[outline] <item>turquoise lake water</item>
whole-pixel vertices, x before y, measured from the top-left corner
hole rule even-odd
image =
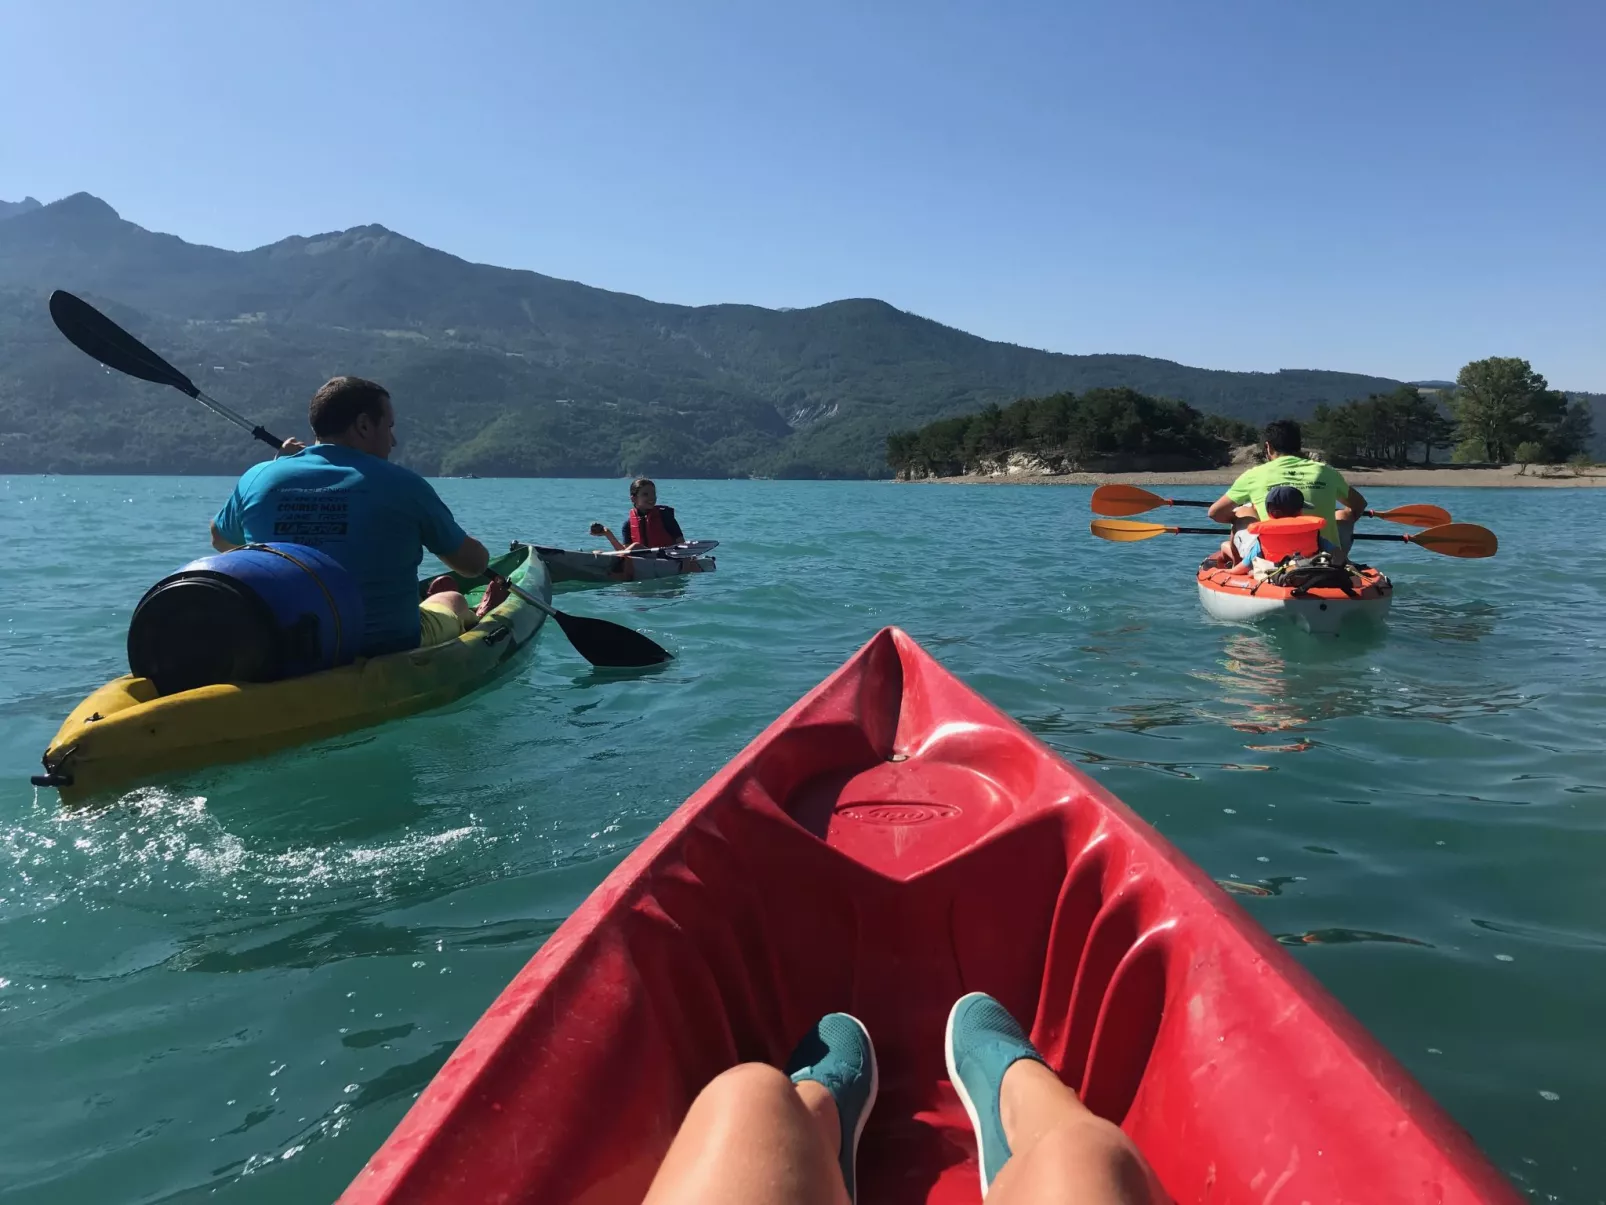
[[[1369,550],[1399,587],[1390,623],[1374,637],[1332,640],[1211,623],[1200,611],[1189,571],[1205,550],[1197,536],[1108,545],[1088,535],[1088,489],[767,482],[660,483],[691,537],[722,539],[716,575],[564,594],[562,606],[637,626],[677,654],[667,671],[632,678],[595,675],[551,626],[517,672],[490,691],[442,711],[242,766],[191,774],[90,811],[66,812],[26,780],[66,711],[125,666],[126,620],[145,587],[206,549],[206,523],[232,483],[217,479],[0,477],[0,1084],[0,1198],[8,1202],[320,1202],[336,1197],[499,989],[622,856],[725,760],[883,625],[901,625],[959,675],[1145,816],[1237,897],[1383,1041],[1536,1201],[1606,1200],[1606,1037],[1606,490],[1377,491],[1376,505],[1431,501],[1500,532],[1502,556],[1474,563],[1381,544]],[[515,537],[585,548],[592,518],[616,527],[628,504],[621,481],[440,481],[462,523],[494,548]]]

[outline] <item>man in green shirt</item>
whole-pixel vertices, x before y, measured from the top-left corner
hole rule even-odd
[[[1223,496],[1210,506],[1208,513],[1212,520],[1228,524],[1233,522],[1237,507],[1251,503],[1262,520],[1266,518],[1265,500],[1268,492],[1277,485],[1293,485],[1304,494],[1307,511],[1322,516],[1326,524],[1322,535],[1335,546],[1342,546],[1337,519],[1359,514],[1366,507],[1365,499],[1338,471],[1323,463],[1303,458],[1300,425],[1291,419],[1270,422],[1263,433],[1266,462],[1243,472]],[[1347,508],[1348,513],[1340,514],[1339,507]]]

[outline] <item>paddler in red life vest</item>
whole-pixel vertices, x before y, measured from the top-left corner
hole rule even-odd
[[[611,530],[597,522],[592,525],[591,534],[605,536],[617,551],[625,551],[668,547],[687,542],[671,507],[657,505],[655,484],[651,479],[639,478],[632,483],[630,490],[632,508],[628,514],[623,528],[624,542]]]
[[[1339,552],[1339,548],[1321,535],[1321,524],[1312,521],[1318,516],[1304,516],[1305,497],[1298,487],[1277,484],[1268,491],[1264,504],[1268,518],[1235,532],[1221,547],[1222,563],[1231,566],[1234,574],[1250,574],[1257,558],[1266,559],[1262,538],[1274,539],[1282,550],[1275,559],[1291,554],[1312,555],[1319,551]]]

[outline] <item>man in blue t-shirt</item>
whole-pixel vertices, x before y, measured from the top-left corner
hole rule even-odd
[[[366,623],[359,656],[372,656],[451,640],[474,624],[476,616],[461,593],[443,589],[419,604],[417,572],[425,548],[462,575],[477,576],[485,572],[489,559],[486,547],[463,531],[431,486],[418,474],[387,461],[394,446],[394,410],[387,390],[372,381],[343,375],[330,380],[312,396],[308,418],[317,442],[308,448],[296,440],[286,440],[287,455],[248,469],[211,525],[212,544],[221,552],[249,543],[288,542],[317,547],[338,561],[354,578],[365,603]],[[507,597],[504,583],[500,590],[487,589],[481,614]]]

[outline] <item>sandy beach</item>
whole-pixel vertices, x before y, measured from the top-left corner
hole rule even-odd
[[[1396,487],[1420,489],[1474,487],[1495,488],[1591,488],[1606,485],[1606,469],[1593,469],[1578,477],[1570,470],[1530,468],[1524,474],[1517,465],[1496,468],[1463,468],[1448,466],[1344,471],[1344,476],[1363,492],[1372,487]],[[1231,483],[1242,469],[1230,468],[1184,472],[1142,472],[1121,474],[1079,473],[1056,475],[970,475],[927,479],[913,484],[1089,486],[1117,482],[1146,486],[1225,486]]]

